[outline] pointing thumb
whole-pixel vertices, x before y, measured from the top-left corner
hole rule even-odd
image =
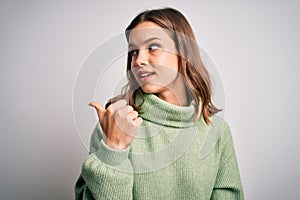
[[[102,120],[104,116],[105,110],[102,105],[96,102],[92,102],[90,103],[89,104],[89,105],[95,108],[97,112],[99,120],[99,121],[103,121]]]

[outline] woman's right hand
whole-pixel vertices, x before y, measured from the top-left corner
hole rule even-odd
[[[113,149],[122,150],[126,149],[132,142],[137,132],[138,127],[142,124],[142,118],[138,116],[138,112],[134,110],[132,106],[127,105],[127,101],[124,99],[122,99],[112,104],[105,110],[99,103],[95,102],[90,102],[92,103],[88,104],[96,109],[100,124],[104,133],[104,141],[107,145]]]

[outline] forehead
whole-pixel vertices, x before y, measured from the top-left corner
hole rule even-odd
[[[147,21],[139,24],[133,29],[130,31],[129,40],[129,44],[138,45],[142,43],[150,38],[157,38],[165,42],[173,42],[173,39],[171,38],[168,30],[161,27],[155,23]]]

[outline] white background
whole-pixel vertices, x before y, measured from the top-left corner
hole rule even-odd
[[[300,2],[295,0],[243,1],[231,0],[223,1],[162,1],[117,1],[0,1],[0,8],[0,118],[1,135],[0,144],[0,189],[1,199],[74,199],[74,184],[79,175],[82,162],[88,154],[78,135],[73,121],[72,102],[72,93],[77,74],[83,61],[95,47],[110,38],[123,32],[125,28],[136,14],[148,8],[158,8],[162,6],[171,6],[180,10],[189,20],[197,36],[197,40],[213,60],[222,79],[226,96],[225,119],[229,122],[234,140],[245,193],[247,199],[296,199],[300,197],[298,168],[300,169],[298,115],[300,108],[299,103],[300,99],[298,81],[299,72],[300,32],[299,24],[300,14]],[[87,106],[88,113],[94,118],[95,112]]]

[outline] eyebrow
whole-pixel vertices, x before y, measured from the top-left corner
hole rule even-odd
[[[153,40],[162,40],[160,38],[156,37],[151,37],[153,38],[149,38],[142,43],[143,44],[145,44]],[[137,46],[131,43],[128,45],[128,48],[133,47]]]

